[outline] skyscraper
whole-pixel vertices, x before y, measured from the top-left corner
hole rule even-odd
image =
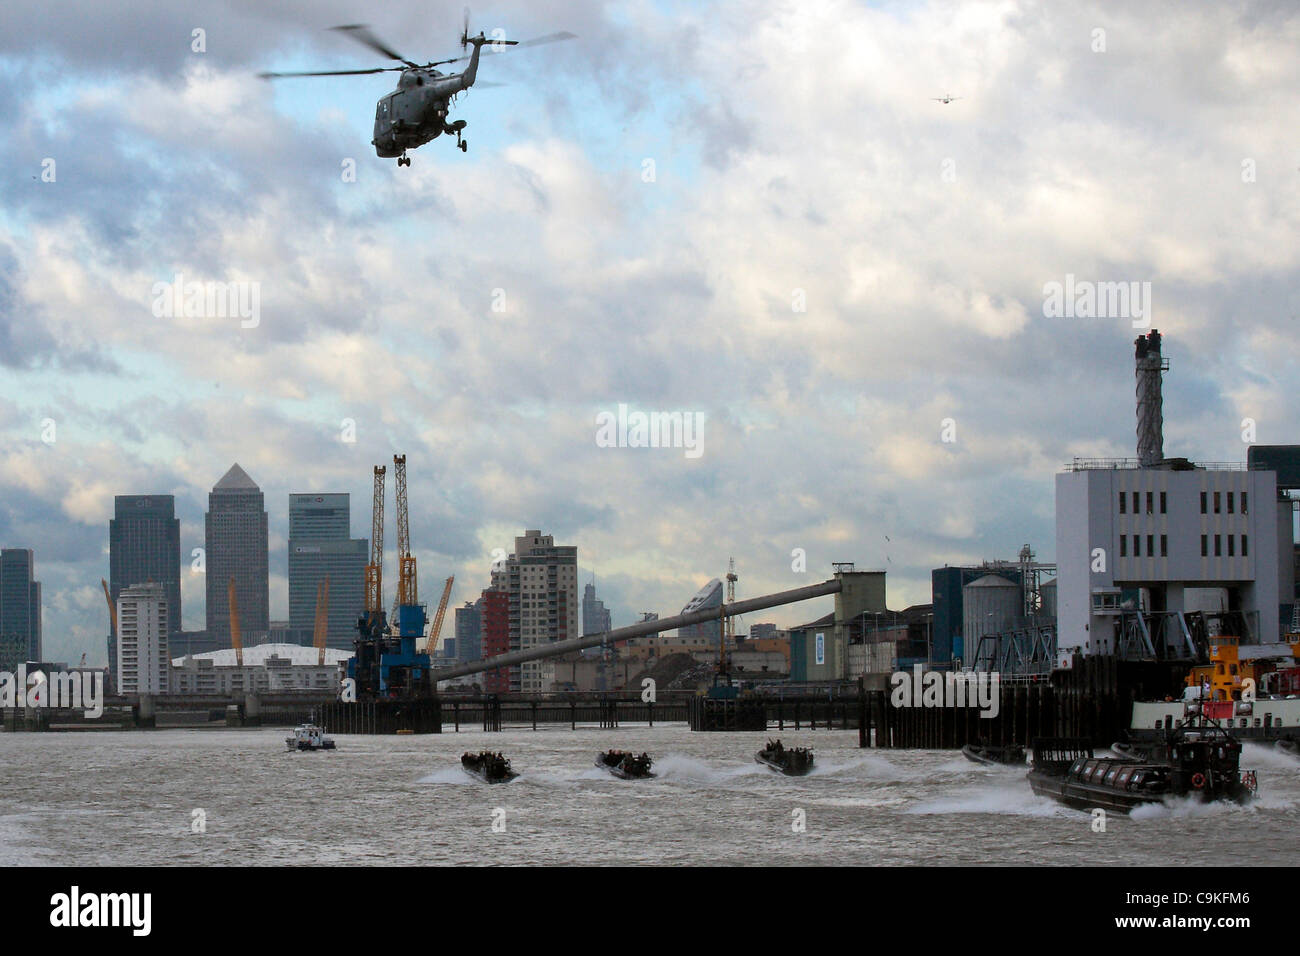
[[[206,562],[207,630],[223,648],[231,646],[228,589],[230,579],[234,576],[242,632],[249,634],[269,629],[268,560],[268,524],[262,492],[242,468],[236,463],[212,489],[205,521]]]
[[[111,598],[115,604],[124,588],[153,581],[163,585],[166,592],[169,625],[173,631],[182,629],[180,581],[180,526],[175,514],[174,497],[170,495],[115,495],[115,517],[109,521],[110,566],[109,581]]]
[[[455,609],[455,627],[457,659],[464,662],[476,661],[482,658],[482,610],[485,602],[482,596],[476,602],[468,601],[461,607]]]
[[[509,646],[512,651],[578,636],[577,565],[577,548],[572,546],[556,546],[552,535],[542,535],[540,530],[527,530],[524,536],[515,538],[515,550],[502,566],[493,570],[494,587],[507,591],[509,604]],[[554,663],[535,660],[510,669],[510,690],[529,692],[541,692],[549,690],[554,677]]]
[[[596,598],[594,577],[593,581],[585,586],[582,608],[583,617],[582,636],[597,634],[611,630],[611,614],[602,601]]]
[[[41,584],[34,580],[34,552],[30,549],[11,548],[0,550],[0,669],[13,671],[21,662],[41,660],[42,651],[41,628]]]
[[[314,628],[318,583],[326,577],[330,578],[327,646],[346,650],[352,647],[356,622],[364,610],[364,577],[369,545],[368,539],[350,539],[350,495],[346,493],[328,494],[290,494],[288,556],[290,630],[299,635],[310,636]]]
[[[126,586],[116,603],[118,626],[116,685],[120,694],[166,694],[169,690],[170,663],[168,636],[175,628],[170,618],[166,586],[160,583]]]

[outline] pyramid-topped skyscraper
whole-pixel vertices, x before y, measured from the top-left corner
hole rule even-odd
[[[263,493],[246,472],[236,462],[211,490],[205,524],[206,560],[206,628],[219,647],[231,647],[228,587],[231,576],[235,577],[237,601],[242,631],[246,643],[255,633],[269,630],[268,543],[268,522]]]

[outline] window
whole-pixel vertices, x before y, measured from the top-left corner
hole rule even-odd
[[[1119,514],[1127,514],[1127,498],[1125,493],[1121,492],[1119,495]]]
[[[1140,543],[1141,539],[1140,535],[1133,535],[1133,557],[1141,557],[1141,552]]]
[[[1227,535],[1228,553],[1228,557],[1235,557],[1235,536],[1231,534]]]
[[[1227,514],[1234,514],[1234,493],[1230,491],[1226,494],[1227,502]]]
[[[1139,513],[1140,509],[1139,499],[1140,497],[1139,493],[1135,491],[1136,492],[1132,492],[1132,511],[1135,515]]]
[[[1160,513],[1163,514],[1167,513],[1167,493],[1163,491],[1160,494]]]
[[[1146,514],[1153,514],[1153,501],[1154,497],[1153,492],[1148,491],[1146,494]]]
[[[1241,557],[1248,557],[1248,536],[1244,534],[1241,537]]]
[[[1213,509],[1215,514],[1221,513],[1221,493],[1217,491],[1213,493]]]
[[[1127,557],[1128,547],[1127,548],[1128,536],[1126,535],[1121,535],[1120,540],[1120,557]]]
[[[1154,535],[1148,533],[1146,540],[1146,551],[1148,557],[1154,557]]]
[[[1214,537],[1214,556],[1219,558],[1222,554],[1221,543],[1221,536],[1216,534]]]
[[[1203,491],[1200,494],[1200,514],[1207,514],[1207,493]]]
[[[1241,494],[1241,514],[1248,514],[1248,493],[1244,491]]]
[[[1201,536],[1201,557],[1208,557],[1207,542],[1207,535],[1203,534]]]
[[[1167,535],[1163,533],[1160,537],[1160,557],[1167,557]]]

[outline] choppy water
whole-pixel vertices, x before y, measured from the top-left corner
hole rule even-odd
[[[764,734],[692,734],[684,725],[626,726],[616,730],[555,728],[413,737],[338,736],[335,752],[297,753],[284,750],[284,730],[0,734],[0,864],[174,864],[253,865],[316,864],[929,864],[1156,864],[1240,863],[1292,865],[1300,840],[1300,761],[1248,743],[1242,766],[1258,770],[1262,798],[1250,807],[1186,805],[1144,808],[1129,818],[1111,815],[1105,834],[1092,832],[1090,816],[1032,796],[1022,771],[978,766],[951,752],[858,750],[856,731],[785,732],[786,745],[814,745],[818,768],[806,778],[783,778],[752,762]],[[593,767],[596,751],[613,747],[651,752],[659,778],[625,783]],[[462,774],[459,754],[486,747],[506,753],[522,776],[509,784],[489,787]],[[195,809],[204,810],[206,833],[190,831]],[[505,832],[493,832],[494,811],[504,810]],[[806,832],[793,832],[797,810],[806,816]]]

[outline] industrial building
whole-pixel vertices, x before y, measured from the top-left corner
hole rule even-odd
[[[0,669],[14,671],[21,662],[38,661],[42,659],[42,608],[41,585],[34,577],[34,553],[31,549],[7,548],[0,551]]]
[[[714,578],[704,585],[681,610],[681,614],[703,610],[720,608],[723,602],[723,585],[720,579]],[[686,639],[702,638],[716,648],[721,640],[721,621],[706,621],[679,629],[679,637]]]
[[[121,694],[165,694],[170,692],[169,637],[173,629],[167,589],[163,582],[131,585],[123,589],[116,602],[117,634],[117,670],[114,676],[115,688]]]
[[[206,630],[223,647],[231,644],[228,583],[234,577],[237,602],[243,631],[249,635],[269,630],[268,527],[263,492],[236,462],[211,490],[205,522],[206,599]]]
[[[291,643],[308,644],[313,636],[319,584],[329,577],[326,646],[337,649],[351,649],[355,636],[357,619],[363,614],[365,568],[369,551],[368,539],[350,537],[350,495],[346,493],[326,494],[290,494],[289,504],[288,571],[290,630],[294,638]]]
[[[324,651],[324,663],[320,663],[320,655],[316,648],[293,644],[264,644],[242,649],[242,665],[234,649],[225,649],[175,658],[170,661],[170,689],[173,694],[208,694],[234,696],[251,692],[266,693],[293,691],[333,691],[339,687],[345,663],[352,654],[329,647]]]
[[[1236,635],[1245,643],[1277,642],[1290,621],[1294,597],[1294,552],[1292,505],[1269,458],[1251,456],[1246,463],[1196,463],[1163,456],[1162,374],[1168,367],[1158,330],[1136,339],[1137,415],[1137,459],[1077,459],[1056,477],[1057,562],[1059,567],[1056,639],[1063,664],[1075,650],[1085,654],[1115,654],[1128,658],[1182,659],[1194,656],[1206,637],[1220,633]]]
[[[852,564],[838,564],[833,567],[843,587],[835,596],[835,611],[831,614],[790,630],[790,680],[796,682],[818,682],[844,680],[857,675],[851,673],[849,657],[850,638],[855,632],[860,635],[878,615],[886,615],[886,571],[857,571]]]

